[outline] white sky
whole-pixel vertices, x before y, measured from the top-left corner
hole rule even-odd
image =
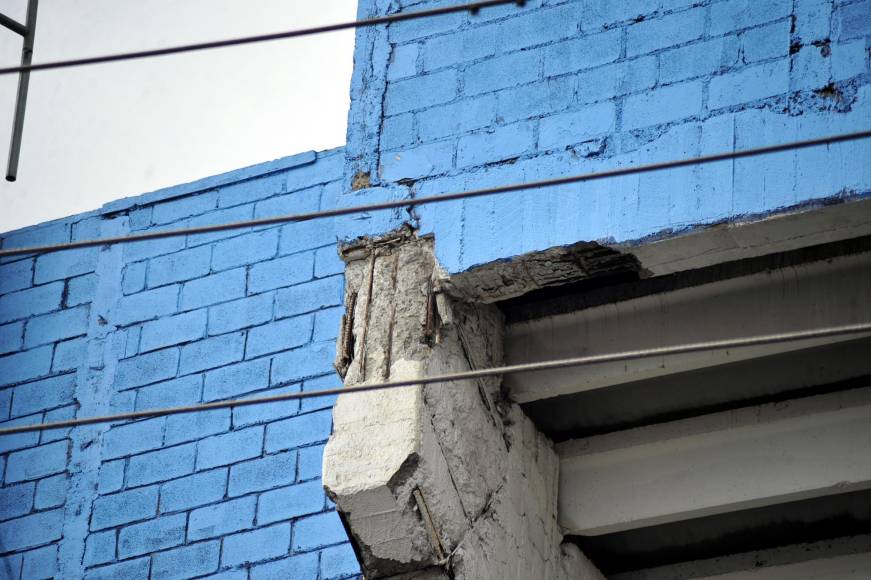
[[[0,77],[0,232],[96,208],[106,202],[308,150],[321,150],[344,145],[352,64],[353,30],[261,44],[134,61],[32,73],[18,179],[16,183],[4,181],[17,82],[16,75]],[[354,19],[357,0],[40,0],[34,62],[141,49],[299,28]],[[20,63],[21,38],[0,26],[0,64],[13,65]],[[27,0],[2,0],[0,10],[23,23]]]

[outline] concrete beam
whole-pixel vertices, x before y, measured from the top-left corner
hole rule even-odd
[[[576,535],[597,535],[785,502],[871,488],[871,387],[719,413],[568,442],[556,446],[560,457],[559,520],[563,530]]]
[[[871,252],[804,264],[638,298],[509,325],[506,330],[505,360],[511,364],[683,344],[865,322],[871,319]],[[860,338],[852,336],[690,354],[506,376],[504,382],[514,400],[523,403],[708,367],[798,350]]]
[[[497,379],[488,379],[339,396],[333,410],[334,430],[324,452],[324,485],[345,520],[367,578],[500,580],[504,577],[603,580],[597,569],[572,545],[565,545],[556,519],[559,460],[550,441],[539,432],[517,405],[503,399]],[[502,360],[502,318],[496,306],[473,306],[450,299],[437,291],[442,274],[435,261],[431,240],[421,240],[408,233],[369,242],[346,254],[346,311],[335,362],[347,385],[394,379],[407,379],[499,365]]]

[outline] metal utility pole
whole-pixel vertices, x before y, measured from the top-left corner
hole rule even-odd
[[[19,80],[7,168],[6,180],[11,182],[16,180],[23,129],[30,75],[29,71],[19,72]],[[35,34],[38,0],[28,0],[26,23],[22,24],[0,12],[0,24],[23,37],[21,65],[27,66],[31,65]]]

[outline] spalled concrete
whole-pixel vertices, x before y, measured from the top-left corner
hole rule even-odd
[[[602,578],[575,546],[564,546],[555,516],[559,463],[551,442],[537,431],[518,406],[503,399],[497,379],[442,385],[419,386],[340,397],[334,408],[334,431],[324,454],[324,484],[346,522],[368,578]],[[502,318],[496,307],[459,302],[441,291],[447,280],[434,259],[432,239],[417,239],[408,231],[346,248],[346,313],[337,350],[337,366],[344,375],[346,385],[404,379],[495,365],[502,361]]]

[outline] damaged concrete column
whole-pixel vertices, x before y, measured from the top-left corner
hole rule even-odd
[[[502,397],[497,378],[339,396],[334,409],[334,431],[324,455],[324,484],[347,524],[367,578],[545,578],[554,579],[603,578],[573,545],[564,546],[556,518],[559,461],[549,440],[540,434],[519,408]],[[432,239],[418,239],[409,231],[346,248],[346,313],[338,346],[337,367],[348,385],[413,378],[498,365],[502,362],[502,317],[495,306],[462,302],[440,291],[448,280],[435,261]]]

